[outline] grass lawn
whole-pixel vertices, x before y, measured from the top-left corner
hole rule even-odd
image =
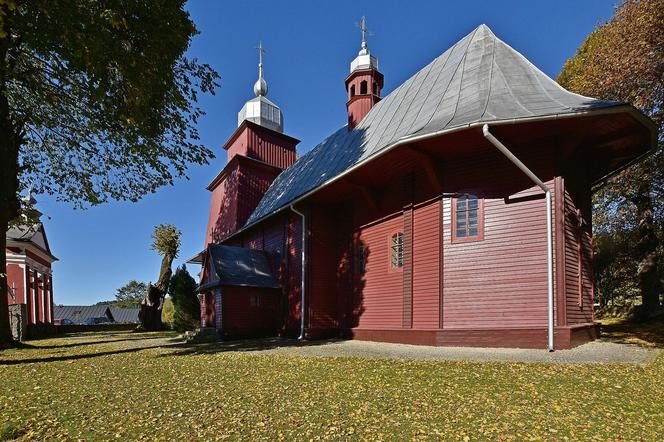
[[[99,333],[30,342],[31,348],[0,351],[0,435],[5,438],[41,439],[141,439],[158,440],[225,439],[343,439],[397,440],[410,439],[493,440],[664,440],[664,353],[646,366],[618,365],[560,365],[508,363],[438,362],[277,356],[243,352],[206,353],[166,346],[172,334]]]

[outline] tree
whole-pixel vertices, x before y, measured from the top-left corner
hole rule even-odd
[[[161,316],[164,298],[167,293],[172,273],[171,265],[173,260],[177,257],[180,245],[180,239],[181,233],[175,226],[168,224],[161,224],[156,226],[152,235],[153,239],[152,249],[157,251],[162,257],[159,278],[155,284],[149,283],[143,299],[140,305],[139,320],[141,324],[140,329],[148,331],[162,330],[163,326]]]
[[[576,55],[566,62],[558,78],[559,83],[570,90],[589,96],[632,103],[652,119],[659,128],[660,136],[657,151],[619,174],[594,195],[594,230],[600,234],[622,234],[632,236],[632,256],[638,263],[634,277],[641,293],[643,313],[647,314],[660,306],[661,280],[661,240],[658,236],[664,222],[664,145],[662,137],[664,126],[664,0],[627,0],[618,7],[612,19],[591,33],[578,49]],[[603,253],[600,247],[597,253]]]
[[[109,2],[97,0],[0,0],[0,243],[5,243],[8,223],[20,215],[20,191],[31,188],[36,192],[56,195],[57,199],[82,207],[99,204],[112,199],[134,201],[185,174],[188,163],[204,164],[214,155],[200,143],[196,125],[203,112],[195,105],[200,93],[214,93],[218,76],[211,67],[184,55],[197,30],[184,8],[185,0],[166,0]],[[11,341],[8,320],[5,254],[0,254],[0,347]]]
[[[139,306],[144,297],[147,290],[147,284],[136,280],[132,280],[122,287],[117,289],[113,305],[122,308],[134,308]]]
[[[166,323],[172,325],[173,321],[174,311],[172,300],[170,297],[166,297],[163,304],[162,311],[162,323]]]
[[[188,272],[184,264],[177,268],[171,279],[169,291],[173,304],[174,309],[173,322],[173,328],[178,331],[192,330],[199,326],[200,310],[199,301],[197,297],[197,283]]]

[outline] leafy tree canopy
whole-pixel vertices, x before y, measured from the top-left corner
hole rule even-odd
[[[657,308],[661,292],[662,264],[662,233],[664,229],[664,144],[662,136],[664,129],[664,0],[627,0],[617,8],[612,20],[593,31],[578,49],[576,55],[566,62],[557,80],[568,89],[584,95],[631,103],[651,118],[659,128],[660,137],[658,147],[655,152],[619,174],[593,195],[594,212],[593,220],[597,251],[596,272],[600,295],[612,297],[616,294],[634,293],[637,286],[647,311]]]
[[[58,198],[81,205],[102,203],[110,198],[133,201],[165,184],[172,184],[174,177],[183,175],[189,163],[205,163],[212,155],[211,151],[199,143],[196,123],[203,112],[194,105],[200,92],[213,92],[218,78],[212,68],[184,55],[191,39],[197,31],[187,12],[183,10],[184,1],[165,0],[109,2],[97,0],[34,0],[30,1],[5,1],[4,33],[5,65],[2,73],[12,121],[22,141],[19,151],[20,188],[32,187],[36,193],[55,193]]]
[[[210,66],[186,55],[191,40],[197,31],[181,0],[0,0],[0,242],[4,242],[8,224],[20,214],[19,192],[28,188],[37,193],[47,193],[80,207],[99,204],[112,199],[134,201],[185,174],[189,163],[205,164],[214,154],[200,143],[196,125],[203,112],[196,104],[200,93],[214,93],[219,76]],[[10,341],[6,290],[5,261],[3,255],[0,259],[0,345]]]
[[[139,306],[144,297],[147,290],[147,284],[136,280],[131,280],[122,287],[118,288],[116,292],[114,305],[118,307],[127,308],[134,308]]]

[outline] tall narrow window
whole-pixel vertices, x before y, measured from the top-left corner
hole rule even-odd
[[[468,193],[460,195],[452,200],[452,239],[454,242],[475,241],[483,239],[483,200],[476,195]]]
[[[404,264],[404,237],[402,232],[397,232],[392,235],[390,239],[390,267],[393,269],[402,268]]]
[[[358,244],[355,248],[355,274],[360,276],[365,273],[366,259],[366,250],[364,245]]]
[[[355,85],[351,85],[350,90],[350,97],[354,97],[355,95]]]
[[[362,80],[360,84],[360,94],[362,95],[366,95],[368,92],[368,85],[366,80]]]

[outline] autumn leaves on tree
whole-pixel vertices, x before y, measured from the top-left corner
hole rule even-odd
[[[559,83],[570,90],[588,96],[631,103],[652,119],[659,128],[659,141],[657,150],[613,178],[594,194],[594,233],[596,248],[596,273],[598,290],[602,303],[617,295],[629,297],[632,292],[640,293],[642,300],[641,316],[647,316],[660,307],[661,281],[664,274],[662,239],[664,224],[664,144],[662,136],[664,129],[664,0],[627,0],[617,8],[613,19],[590,34],[579,48],[575,56],[567,61],[558,78]]]

